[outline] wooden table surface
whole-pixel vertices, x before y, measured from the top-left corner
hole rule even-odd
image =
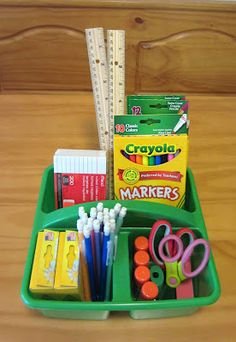
[[[113,312],[107,321],[81,321],[48,319],[25,307],[20,298],[20,289],[34,216],[38,192],[42,173],[45,167],[52,163],[52,156],[57,148],[97,149],[98,143],[92,94],[58,94],[54,95],[0,95],[1,129],[0,139],[1,153],[1,171],[0,204],[1,230],[0,237],[1,259],[0,286],[0,341],[70,341],[103,341],[106,337],[114,341],[200,341],[204,339],[208,341],[236,341],[236,303],[235,268],[236,230],[234,226],[236,221],[236,183],[235,179],[236,165],[236,117],[235,113],[236,97],[198,96],[189,96],[191,122],[189,164],[194,174],[222,288],[222,296],[216,304],[200,309],[195,315],[180,318],[148,320],[132,320],[126,312]]]

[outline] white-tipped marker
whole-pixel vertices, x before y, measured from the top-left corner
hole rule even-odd
[[[83,206],[80,206],[78,209],[78,216],[81,218],[83,214],[84,212],[85,214],[85,210]]]
[[[93,226],[94,232],[99,232],[100,228],[100,221],[97,219],[96,218],[93,222]]]
[[[110,219],[109,213],[108,215],[104,215],[103,218],[103,222],[104,224],[109,223]]]
[[[84,236],[85,238],[89,238],[91,233],[89,228],[87,224],[85,224],[83,230]]]
[[[94,219],[96,218],[97,214],[97,209],[94,207],[93,206],[90,210],[90,217]]]
[[[101,202],[100,201],[97,205],[97,212],[102,212],[103,210],[103,203]]]
[[[88,219],[88,215],[85,211],[85,213],[83,213],[81,219],[84,223],[85,224],[87,224]]]
[[[125,217],[127,212],[127,208],[126,207],[122,207],[119,214],[117,221],[116,228],[116,234],[117,236],[123,223],[124,217]]]
[[[104,235],[108,236],[110,233],[111,228],[110,227],[110,223],[108,222],[106,222],[104,226]]]
[[[114,209],[110,209],[109,214],[109,215],[111,219],[115,219],[116,218],[116,214]]]
[[[127,208],[126,207],[122,207],[119,214],[119,217],[124,218],[125,217],[127,212]]]
[[[115,232],[116,224],[116,223],[115,219],[110,219],[110,232],[113,233]]]
[[[115,204],[114,209],[116,216],[118,215],[121,209],[122,205],[120,203],[116,203],[116,206]]]
[[[100,224],[103,222],[103,212],[98,212],[97,215],[97,220],[99,220]]]
[[[104,208],[103,211],[104,216],[107,215],[109,215],[109,208]]]
[[[77,222],[77,228],[78,232],[83,232],[84,224],[84,222],[80,219],[78,219]]]
[[[187,123],[187,114],[183,114],[180,118],[173,130],[172,133],[176,133],[183,125]]]
[[[93,228],[93,225],[94,219],[90,217],[89,217],[87,221],[87,224],[90,230],[94,229]]]

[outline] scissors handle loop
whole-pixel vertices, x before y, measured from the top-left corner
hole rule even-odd
[[[149,251],[153,261],[162,268],[164,268],[164,263],[162,259],[160,258],[158,253],[156,253],[155,240],[160,240],[156,242],[156,244],[160,244],[159,243],[163,237],[164,236],[168,236],[166,235],[172,234],[172,228],[171,223],[166,220],[158,220],[153,224],[149,237]],[[167,248],[168,252],[170,255],[169,247],[168,245]]]
[[[180,238],[173,234],[170,234],[162,239],[159,245],[159,254],[162,260],[165,262],[171,263],[179,260],[181,257],[183,253],[183,245],[181,240],[180,239]],[[164,253],[164,248],[166,245],[168,241],[174,241],[176,244],[177,248],[175,252],[175,255],[167,256],[165,252]]]
[[[183,275],[187,278],[192,278],[196,276],[203,271],[209,259],[210,255],[210,248],[209,244],[206,240],[202,239],[197,239],[191,243],[185,250],[182,257],[181,262],[181,267]],[[186,270],[185,269],[185,264],[189,261],[194,250],[197,246],[201,246],[201,244],[204,248],[204,254],[200,264],[199,265],[193,272],[189,272]]]
[[[195,237],[194,233],[191,229],[187,228],[181,228],[174,234],[177,236],[183,241],[183,237],[186,236],[189,238],[189,242],[188,244],[192,243],[194,241]]]

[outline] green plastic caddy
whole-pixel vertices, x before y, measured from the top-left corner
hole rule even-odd
[[[45,316],[59,318],[94,320],[104,320],[108,318],[111,311],[127,311],[131,317],[135,319],[158,318],[190,315],[202,307],[213,303],[220,297],[220,285],[212,253],[208,265],[200,275],[193,279],[195,297],[190,299],[167,299],[152,301],[144,301],[136,300],[132,290],[133,286],[132,282],[133,266],[132,260],[133,256],[133,242],[137,235],[148,235],[153,223],[158,219],[165,219],[170,221],[175,230],[181,227],[189,227],[194,230],[196,236],[208,239],[207,233],[192,173],[188,168],[187,175],[186,206],[181,209],[161,204],[142,201],[119,201],[124,206],[129,209],[119,236],[116,259],[113,267],[112,288],[112,300],[105,302],[60,301],[36,296],[29,291],[29,285],[38,231],[46,229],[64,230],[70,228],[76,229],[76,224],[78,213],[78,205],[56,210],[54,204],[53,166],[49,166],[45,171],[43,175],[29,249],[23,280],[21,292],[22,299],[26,306],[39,311]],[[104,207],[113,208],[117,201],[103,201]],[[83,204],[87,212],[97,203],[91,202]]]

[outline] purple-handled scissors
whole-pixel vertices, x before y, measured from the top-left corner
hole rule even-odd
[[[192,278],[198,275],[205,267],[209,259],[210,253],[210,248],[209,244],[206,240],[202,239],[197,239],[189,243],[186,249],[184,251],[183,241],[177,236],[172,234],[167,236],[162,239],[159,245],[158,251],[161,258],[164,262],[166,269],[166,282],[169,287],[175,288],[183,281],[188,278]],[[198,246],[204,246],[204,254],[200,264],[194,271],[187,271],[184,266],[189,262],[194,250]],[[167,256],[165,253],[165,245],[171,241],[176,245],[175,251],[175,255]]]

